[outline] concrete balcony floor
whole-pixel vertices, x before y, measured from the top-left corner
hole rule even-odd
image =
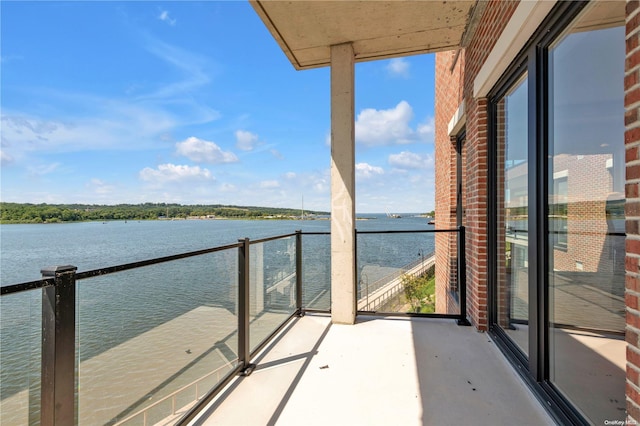
[[[308,315],[295,321],[256,359],[257,367],[251,376],[235,379],[193,424],[200,425],[430,425],[538,425],[555,424],[506,360],[487,334],[478,332],[472,327],[458,327],[453,320],[405,318],[360,317],[356,325],[332,325],[328,316]]]

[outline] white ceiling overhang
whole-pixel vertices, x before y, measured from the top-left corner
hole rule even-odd
[[[330,65],[330,46],[352,42],[356,61],[364,61],[456,49],[464,46],[464,42],[482,9],[483,3],[475,0],[437,1],[354,1],[350,0],[336,1],[299,0],[292,1],[270,0],[250,0],[251,4],[294,67],[299,70],[326,66]]]

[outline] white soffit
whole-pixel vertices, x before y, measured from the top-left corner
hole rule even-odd
[[[356,62],[456,49],[460,47],[469,23],[474,14],[478,0],[435,1],[320,1],[306,0],[288,1],[266,0],[249,0],[252,6],[292,64],[297,70],[330,66],[330,46],[352,42]]]
[[[450,121],[448,125],[448,132],[449,136],[457,136],[465,125],[466,123],[465,103],[464,99],[457,109]]]
[[[546,0],[544,1],[521,1],[503,31],[479,72],[474,81],[474,98],[486,97],[489,92],[514,59],[555,5],[557,0]]]

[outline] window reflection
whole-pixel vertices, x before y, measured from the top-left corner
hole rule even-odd
[[[623,419],[625,406],[624,383],[625,378],[624,227],[624,94],[623,90],[624,58],[624,28],[617,26],[615,4],[610,3],[591,8],[580,16],[570,29],[549,51],[549,175],[548,221],[549,231],[549,305],[550,381],[592,422],[602,425],[605,420]]]

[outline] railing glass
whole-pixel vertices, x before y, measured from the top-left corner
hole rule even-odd
[[[77,286],[77,302],[78,416],[79,424],[152,424],[177,418],[236,366],[237,358],[237,266],[236,249],[221,251],[79,280]]]
[[[359,312],[441,315],[459,315],[458,267],[457,246],[459,230],[456,229],[444,232],[422,231],[375,231],[357,232],[357,308]],[[435,248],[436,238],[444,241],[452,253],[436,256]]]
[[[302,243],[302,274],[303,290],[302,304],[305,310],[323,311],[328,312],[331,308],[331,262],[330,235],[327,231],[317,233],[305,233]]]
[[[288,236],[283,238],[271,239],[262,242],[258,241],[250,245],[249,310],[250,338],[252,352],[263,342],[283,323],[287,321],[296,309],[296,236]]]
[[[40,425],[41,348],[42,290],[36,289],[14,294],[4,295],[0,299],[0,335],[2,339],[0,346],[0,360],[2,364],[0,371],[0,423],[8,425]]]

